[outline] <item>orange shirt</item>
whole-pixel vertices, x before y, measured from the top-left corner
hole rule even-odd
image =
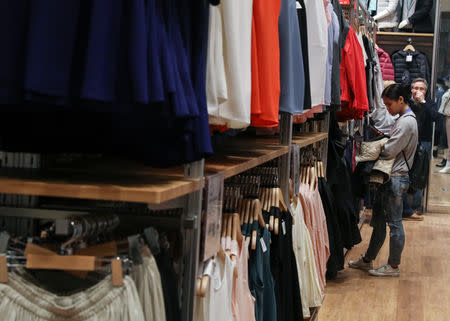
[[[281,0],[254,0],[253,5],[252,38],[252,52],[251,71],[252,75],[251,116],[251,125],[258,127],[274,127],[278,125],[279,121],[278,115],[279,111],[280,83],[280,60],[279,45],[278,20],[281,8]]]

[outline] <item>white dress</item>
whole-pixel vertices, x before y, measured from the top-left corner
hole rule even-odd
[[[207,65],[207,99],[210,124],[219,125],[226,125],[230,128],[239,129],[248,127],[250,123],[251,109],[251,41],[252,19],[253,0],[229,0],[221,2],[219,6],[210,6],[210,14],[208,48]]]
[[[311,101],[313,107],[324,103],[324,98],[326,78],[326,64],[328,52],[328,25],[325,10],[324,2],[316,0],[305,0],[307,20],[308,44],[308,52],[310,73]]]
[[[293,248],[297,264],[297,268],[298,272],[303,314],[305,318],[310,316],[310,307],[317,307],[322,305],[322,297],[315,261],[312,243],[308,229],[304,221],[302,205],[299,200],[298,204],[292,203],[291,207],[295,223],[292,228]]]

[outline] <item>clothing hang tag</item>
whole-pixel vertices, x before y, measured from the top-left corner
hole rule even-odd
[[[299,1],[296,1],[296,9],[302,9],[302,7]]]
[[[68,235],[69,233],[69,221],[65,219],[57,219],[55,222],[55,234],[58,235]]]
[[[267,250],[267,247],[263,238],[260,238],[260,242],[262,249],[262,250],[264,254]]]
[[[286,235],[287,231],[286,233],[286,226],[285,221],[282,221],[282,227],[283,235]]]
[[[0,232],[0,253],[6,253],[8,247],[10,236],[8,232],[4,231]]]
[[[412,55],[407,55],[406,58],[406,62],[412,62]]]
[[[220,278],[219,263],[217,262],[215,262],[214,266],[214,270],[212,276],[212,285],[214,289],[216,289],[220,287]]]

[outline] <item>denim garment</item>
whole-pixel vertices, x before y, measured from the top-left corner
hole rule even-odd
[[[397,265],[401,263],[401,254],[403,250],[405,241],[405,234],[402,222],[403,202],[403,195],[406,194],[409,186],[409,179],[408,175],[402,175],[400,176],[392,176],[389,182],[380,186],[377,190],[373,207],[373,213],[371,223],[373,229],[369,247],[366,253],[366,257],[373,260],[376,258],[386,238],[386,222],[389,226],[390,230],[390,246],[388,264]]]

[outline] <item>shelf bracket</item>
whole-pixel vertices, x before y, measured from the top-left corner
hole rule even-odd
[[[292,142],[293,120],[293,115],[288,113],[280,112],[280,144],[289,147],[289,152],[286,154],[280,157],[279,161],[280,179],[280,187],[286,204],[289,204],[290,197],[289,196],[289,185],[290,171],[291,151],[290,147]]]
[[[182,280],[182,319],[188,321],[193,321],[195,298],[195,285],[197,273],[200,247],[201,218],[203,185],[201,181],[199,190],[189,194],[187,197],[187,204],[183,219],[184,249],[184,274]],[[191,163],[185,165],[184,176],[189,179],[197,179],[202,180],[204,171],[204,159]]]

